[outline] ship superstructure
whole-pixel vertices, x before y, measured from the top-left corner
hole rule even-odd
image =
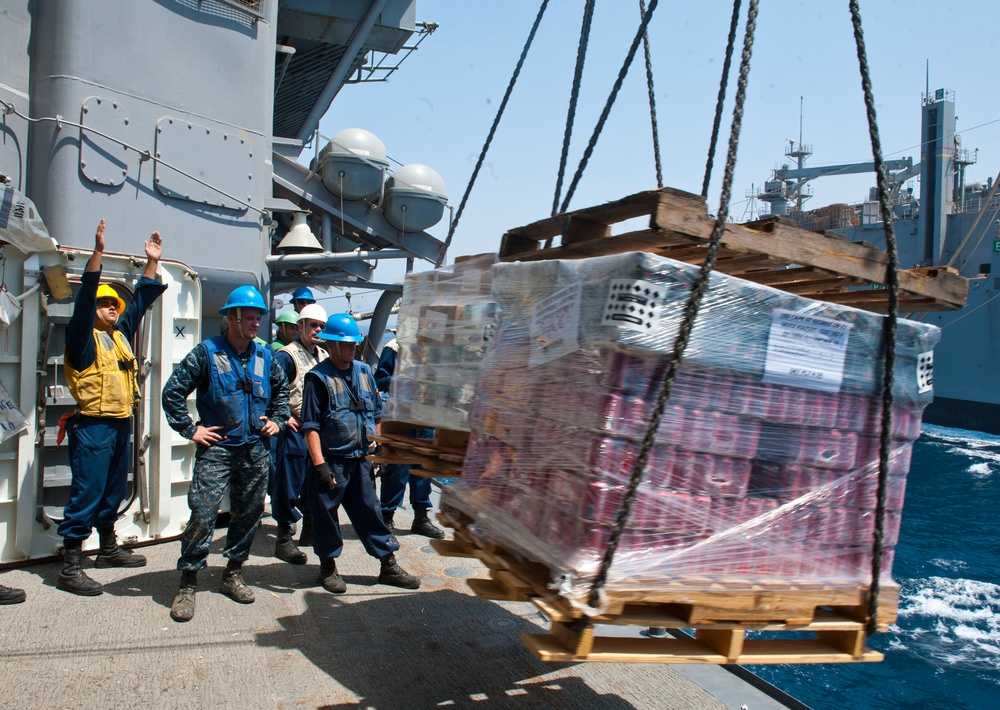
[[[934,352],[934,400],[923,416],[930,423],[1000,434],[1000,381],[994,376],[1000,363],[1000,223],[1000,199],[995,181],[967,182],[965,169],[976,162],[978,153],[962,148],[961,136],[955,133],[955,93],[941,89],[922,95],[921,161],[915,163],[912,158],[886,161],[891,204],[901,268],[951,267],[970,280],[967,306],[959,311],[913,314],[909,317],[942,327],[942,339]],[[803,163],[812,150],[800,142],[789,146],[785,155],[796,160],[796,165],[781,165],[754,197],[771,205],[771,214],[787,218],[806,229],[837,232],[851,241],[864,241],[885,248],[883,225],[875,187],[870,189],[868,199],[858,204],[835,204],[804,211],[801,196],[810,195],[808,181],[825,176],[873,171],[873,163],[807,167]],[[919,177],[919,193],[908,185],[914,177]]]

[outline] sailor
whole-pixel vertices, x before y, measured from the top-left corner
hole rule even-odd
[[[359,538],[370,556],[380,559],[379,583],[410,589],[419,588],[420,579],[404,571],[398,564],[393,553],[400,548],[381,518],[370,463],[366,458],[371,436],[376,433],[382,410],[381,401],[369,365],[354,360],[357,344],[363,340],[357,322],[349,314],[339,313],[330,317],[318,338],[324,341],[329,357],[306,374],[303,390],[301,430],[305,436],[313,471],[313,485],[309,487],[309,507],[314,520],[315,550],[322,564],[318,582],[331,593],[344,593],[347,585],[337,571],[336,562],[344,547],[338,519],[339,507],[343,505]]]
[[[319,337],[327,321],[327,315],[322,306],[314,303],[304,306],[298,317],[298,338],[284,347],[276,354],[275,359],[289,383],[289,407],[291,415],[286,428],[277,438],[277,466],[274,485],[271,490],[271,514],[277,524],[277,534],[274,557],[293,564],[305,564],[308,556],[295,545],[294,538],[296,521],[303,519],[312,522],[308,514],[306,489],[309,464],[305,439],[300,430],[303,383],[307,372],[329,357]]]
[[[225,336],[215,336],[197,345],[175,369],[163,389],[162,404],[169,426],[198,445],[187,501],[192,515],[183,533],[178,568],[182,572],[178,593],[172,604],[171,617],[177,621],[188,621],[195,615],[196,572],[205,568],[219,508],[228,485],[230,501],[230,518],[223,555],[228,560],[219,591],[240,603],[249,604],[255,600],[255,594],[242,578],[242,564],[247,560],[263,512],[269,467],[269,450],[263,441],[280,433],[288,418],[288,387],[283,371],[274,363],[272,350],[253,341],[267,308],[261,295],[253,286],[237,287],[220,311],[228,325]],[[186,401],[189,394],[197,389],[198,423],[192,421]]]
[[[269,346],[276,352],[292,342],[294,342],[298,334],[299,324],[299,314],[295,311],[284,311],[278,315],[275,321],[277,328],[277,337]]]
[[[81,596],[96,596],[103,592],[102,585],[88,576],[81,568],[82,545],[96,526],[100,537],[100,548],[94,567],[143,567],[147,559],[118,546],[114,528],[126,490],[129,467],[133,409],[139,397],[136,362],[130,343],[145,313],[167,287],[155,279],[162,250],[162,239],[156,231],[145,244],[146,265],[136,285],[134,298],[127,308],[114,287],[100,283],[105,223],[102,219],[96,230],[94,251],[85,268],[66,335],[64,369],[69,389],[77,403],[76,410],[59,423],[68,430],[70,464],[72,475],[70,498],[57,531],[64,539],[64,565],[57,583],[58,588]]]
[[[311,290],[305,286],[300,286],[292,293],[292,304],[296,313],[300,313],[305,306],[317,302]]]
[[[443,539],[445,535],[444,531],[433,524],[429,518],[431,485],[430,479],[409,473],[412,467],[408,465],[389,464],[385,468],[381,481],[380,499],[382,520],[391,531],[395,512],[402,503],[408,482],[409,486],[409,500],[415,516],[411,528],[411,532],[435,539]],[[396,365],[399,345],[397,339],[393,338],[382,350],[375,374],[376,383],[380,393],[389,394]],[[414,438],[433,438],[433,429],[414,429],[409,432]]]

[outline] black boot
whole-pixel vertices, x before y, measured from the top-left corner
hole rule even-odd
[[[409,574],[399,566],[393,554],[390,554],[380,560],[381,564],[381,568],[378,580],[379,583],[407,589],[417,589],[420,585],[420,579],[415,576]]]
[[[298,543],[298,547],[313,547],[312,520],[310,516],[302,517],[302,528]]]
[[[172,604],[170,614],[171,618],[179,622],[186,622],[193,618],[195,611],[195,596],[197,584],[196,575],[196,571],[183,571],[178,591]]]
[[[296,546],[294,539],[295,530],[294,525],[284,525],[278,524],[277,531],[274,556],[279,559],[291,564],[300,565],[305,564],[307,560],[307,555]]]
[[[95,560],[95,568],[119,567],[130,568],[142,567],[146,565],[147,561],[145,557],[135,553],[118,545],[114,529],[111,527],[98,530],[100,538],[100,549]]]
[[[255,594],[252,588],[246,585],[242,577],[242,562],[233,560],[229,560],[227,567],[223,574],[219,591],[223,594],[240,603],[245,604],[249,604],[255,602]]]
[[[64,542],[64,566],[57,583],[57,588],[75,594],[83,596],[96,596],[103,593],[103,586],[85,574],[81,567],[82,547],[82,540],[66,538]]]
[[[411,532],[423,536],[434,539],[444,539],[445,535],[444,531],[433,524],[429,517],[427,508],[414,508],[415,516],[414,521],[411,527]]]
[[[321,567],[318,581],[321,586],[328,591],[335,594],[341,594],[346,592],[347,587],[346,583],[337,571],[335,558],[329,558],[321,561]]]
[[[21,603],[26,600],[26,595],[24,591],[20,589],[10,588],[0,584],[0,605],[5,605]]]

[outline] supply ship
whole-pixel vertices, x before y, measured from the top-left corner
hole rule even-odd
[[[1000,383],[995,376],[1000,360],[1000,208],[997,183],[990,177],[986,182],[967,182],[966,169],[977,162],[978,152],[963,148],[960,134],[956,133],[954,92],[940,89],[922,95],[921,148],[919,163],[912,158],[885,161],[889,174],[890,200],[901,269],[941,266],[952,267],[969,280],[968,304],[959,311],[913,314],[908,317],[942,327],[942,338],[934,353],[934,402],[925,410],[924,419],[928,423],[1000,434]],[[812,194],[810,181],[826,176],[873,172],[873,163],[820,166],[805,166],[813,146],[804,143],[791,140],[785,151],[786,161],[752,197],[769,205],[769,215],[791,220],[804,229],[836,233],[851,241],[864,241],[885,249],[883,221],[875,188],[871,188],[867,200],[857,204],[834,204],[815,209],[804,209],[804,204]],[[914,178],[919,178],[919,192],[907,184]]]

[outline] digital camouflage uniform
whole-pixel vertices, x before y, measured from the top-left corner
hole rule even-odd
[[[230,497],[230,519],[223,556],[238,563],[246,561],[262,516],[270,466],[270,446],[258,435],[259,425],[249,428],[245,436],[235,436],[207,447],[199,445],[188,497],[191,518],[183,534],[178,569],[182,571],[197,571],[205,568],[220,505],[228,485]],[[169,425],[189,440],[195,434],[196,426],[189,413],[186,398],[195,389],[200,403],[208,398],[213,381],[208,346],[200,342],[175,369],[163,390],[162,405]],[[269,351],[266,359],[269,363],[270,398],[266,405],[266,417],[283,429],[288,419],[288,385],[283,371],[274,362]],[[266,346],[255,343],[244,353],[234,354],[244,371]]]

